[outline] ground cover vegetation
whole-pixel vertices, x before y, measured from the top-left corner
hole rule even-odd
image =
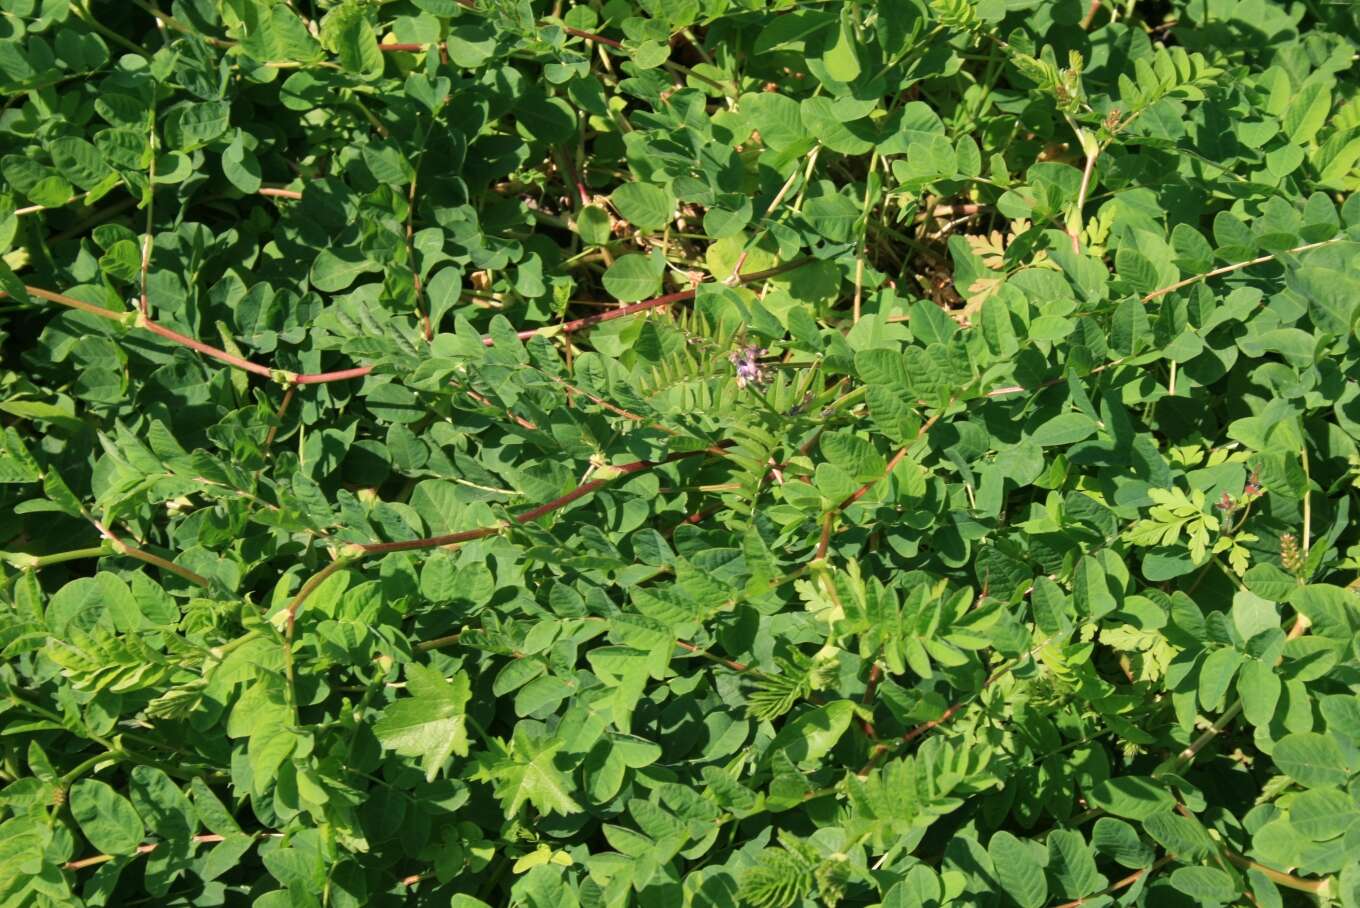
[[[983,906],[1360,904],[1360,531],[1360,342],[1358,8],[1330,0],[589,0],[0,0],[0,906],[338,906]]]

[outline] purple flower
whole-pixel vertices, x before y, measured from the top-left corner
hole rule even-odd
[[[758,358],[768,352],[763,348],[754,345],[750,345],[729,354],[729,359],[735,366],[739,388],[745,388],[749,385],[763,385],[768,378]]]

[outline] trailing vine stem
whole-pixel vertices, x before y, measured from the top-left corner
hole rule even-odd
[[[371,373],[375,367],[368,365],[321,373],[296,373],[268,366],[244,358],[171,329],[141,312],[132,313],[110,309],[42,288],[24,285],[28,295],[112,321],[144,330],[232,367],[275,381],[286,386],[318,384],[361,378]],[[518,339],[525,340],[540,335],[569,334],[611,320],[693,299],[697,290],[680,291],[554,326],[517,332]],[[737,283],[750,283],[788,272],[808,263],[812,259],[800,259],[768,270],[741,275]],[[494,346],[493,338],[485,337],[482,342],[487,346]],[[7,293],[0,291],[0,297],[8,297]]]
[[[113,310],[39,287],[24,285],[28,295],[96,316],[142,329],[230,366],[288,385],[320,384],[364,377],[372,372],[374,367],[367,365],[320,373],[293,373],[254,362],[166,327],[148,316]],[[519,340],[573,333],[608,321],[690,300],[695,297],[698,288],[691,288],[555,325],[516,331]],[[1279,252],[1271,253],[1189,277],[1145,294],[1140,300],[1145,303],[1198,282],[1277,259],[1281,254],[1297,254],[1334,244],[1344,238],[1338,237],[1303,245]],[[807,264],[812,259],[799,259],[770,269],[738,276],[733,283],[742,284],[755,282],[786,273]],[[259,190],[261,194],[290,198],[301,198],[301,193],[293,190],[267,188]],[[1026,390],[1018,386],[988,392],[989,397]],[[485,336],[482,341],[485,346],[494,346],[494,339]],[[0,297],[9,296],[3,290]]]

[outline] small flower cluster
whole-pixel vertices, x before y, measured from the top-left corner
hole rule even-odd
[[[1223,513],[1225,519],[1262,494],[1263,489],[1259,481],[1259,471],[1253,471],[1240,496],[1235,499],[1226,490],[1214,506]]]
[[[1280,535],[1280,551],[1281,563],[1285,570],[1296,576],[1302,576],[1305,566],[1305,559],[1299,547],[1297,539],[1292,532]]]
[[[745,388],[751,385],[761,386],[767,381],[767,374],[758,359],[767,352],[765,348],[754,345],[749,345],[729,354],[729,360],[735,365],[738,388]]]

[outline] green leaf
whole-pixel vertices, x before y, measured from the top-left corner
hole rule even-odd
[[[561,98],[547,96],[538,92],[530,92],[521,99],[516,109],[516,114],[523,129],[531,136],[539,141],[554,145],[566,141],[576,134],[577,124],[575,110]]]
[[[521,724],[516,730],[512,744],[508,749],[498,742],[489,753],[477,755],[480,766],[476,777],[492,781],[497,797],[504,803],[507,814],[513,816],[528,802],[542,813],[570,814],[580,812],[581,807],[571,796],[571,780],[556,764],[556,757],[564,742],[531,733]]]
[[[1047,903],[1048,889],[1043,865],[1037,858],[1030,845],[1005,830],[993,834],[988,846],[988,852],[996,869],[997,875],[1006,894],[1022,908],[1039,908]]]
[[[610,240],[612,233],[612,226],[610,216],[604,209],[594,205],[583,207],[576,217],[575,227],[583,242],[592,245],[603,245]]]
[[[383,55],[378,46],[378,40],[362,5],[351,0],[347,1],[327,15],[323,30],[323,40],[334,49],[343,68],[365,79],[373,79],[381,75],[384,67]]]
[[[1198,861],[1207,857],[1215,850],[1215,843],[1199,820],[1172,812],[1165,812],[1150,816],[1144,822],[1144,829],[1156,842],[1179,859],[1186,862]]]
[[[396,700],[385,707],[373,727],[374,733],[383,746],[405,756],[418,757],[428,782],[433,780],[451,754],[466,756],[468,752],[465,709],[470,695],[469,678],[461,671],[448,679],[432,668],[412,663],[405,668],[410,697]]]
[[[1072,444],[1088,437],[1097,431],[1096,423],[1090,417],[1080,413],[1066,413],[1051,418],[1040,425],[1030,434],[1030,441],[1042,447],[1049,447]]]
[[[445,266],[435,273],[426,284],[425,293],[428,301],[431,324],[436,332],[446,314],[454,310],[460,302],[462,290],[462,271],[455,266]]]
[[[1297,831],[1313,841],[1329,841],[1341,835],[1360,822],[1360,806],[1355,799],[1336,788],[1313,788],[1292,798],[1289,804],[1289,822]]]
[[[811,226],[824,237],[833,242],[844,242],[851,239],[854,226],[860,215],[860,208],[855,202],[833,189],[824,188],[815,194],[810,194],[804,205],[803,214]]]
[[[825,706],[813,708],[801,714],[782,729],[770,745],[768,752],[786,751],[789,758],[796,763],[815,763],[824,757],[847,730],[854,713],[854,706],[849,700],[838,700]]]
[[[1216,711],[1221,709],[1228,690],[1238,669],[1246,659],[1245,655],[1234,649],[1226,647],[1212,651],[1202,663],[1199,676],[1199,696],[1201,708],[1206,711]]]
[[[1326,85],[1320,82],[1314,82],[1304,86],[1291,101],[1283,119],[1283,129],[1293,143],[1303,145],[1311,141],[1326,120],[1331,104],[1331,95]]]
[[[1300,269],[1291,279],[1291,286],[1308,299],[1310,316],[1318,328],[1331,334],[1344,337],[1350,334],[1354,319],[1356,306],[1360,303],[1360,279],[1340,270],[1310,265]]]
[[[1156,268],[1150,260],[1135,249],[1128,247],[1120,247],[1115,257],[1117,271],[1120,277],[1130,282],[1137,291],[1147,293],[1159,287],[1159,278]]]
[[[318,290],[330,293],[346,289],[362,274],[375,272],[381,270],[379,265],[367,259],[358,250],[342,248],[338,249],[325,248],[319,252],[311,267],[310,274],[311,283]]]
[[[824,97],[812,97],[804,100],[800,106],[800,115],[803,128],[829,149],[842,154],[853,155],[863,154],[871,150],[877,137],[862,120],[845,123],[838,117],[835,103],[832,99]]]
[[[842,10],[839,28],[830,33],[834,39],[823,53],[822,62],[831,78],[841,82],[852,82],[861,74],[861,67],[856,49],[856,41],[853,23],[850,14],[850,6],[846,5]]]
[[[96,147],[90,143],[77,137],[64,137],[52,141],[49,147],[55,165],[62,175],[75,185],[86,190],[96,190],[114,173]]]
[[[1119,776],[1098,782],[1088,789],[1088,797],[1092,804],[1116,816],[1134,820],[1144,820],[1158,813],[1171,809],[1176,801],[1163,785],[1147,776]]]
[[[1107,880],[1097,872],[1095,856],[1078,831],[1055,829],[1048,835],[1048,870],[1058,884],[1059,890],[1064,897],[1078,899],[1104,888]]]
[[[8,296],[12,301],[22,304],[28,304],[30,300],[25,285],[15,274],[7,263],[0,259],[0,290]]]
[[[1180,867],[1172,872],[1170,879],[1172,887],[1193,898],[1201,904],[1223,904],[1233,899],[1239,894],[1231,876],[1223,870],[1213,867]]]
[[[603,278],[605,289],[620,302],[636,302],[655,296],[661,291],[661,280],[665,267],[664,259],[657,254],[650,255],[628,254],[618,258],[606,272]]]
[[[1272,602],[1284,602],[1298,585],[1298,580],[1271,564],[1256,564],[1247,570],[1243,578],[1244,583],[1250,591]]]
[[[1243,703],[1243,713],[1249,723],[1259,728],[1268,726],[1273,719],[1281,692],[1282,684],[1279,676],[1273,668],[1258,660],[1248,660],[1241,667],[1237,682],[1237,691]]]
[[[609,199],[623,218],[635,226],[643,230],[659,230],[670,221],[675,205],[675,199],[663,188],[648,183],[627,183],[615,190]]]
[[[201,147],[223,135],[228,129],[230,114],[230,103],[223,101],[208,101],[177,108],[167,117],[164,129],[168,148],[187,153]]]
[[[1315,732],[1296,732],[1285,736],[1278,741],[1271,756],[1277,767],[1300,784],[1310,788],[1343,785],[1352,771],[1336,740],[1330,736]]]
[[[112,855],[134,855],[145,837],[146,832],[142,819],[129,801],[103,781],[86,778],[73,783],[69,793],[70,810],[82,832],[96,850]]]

